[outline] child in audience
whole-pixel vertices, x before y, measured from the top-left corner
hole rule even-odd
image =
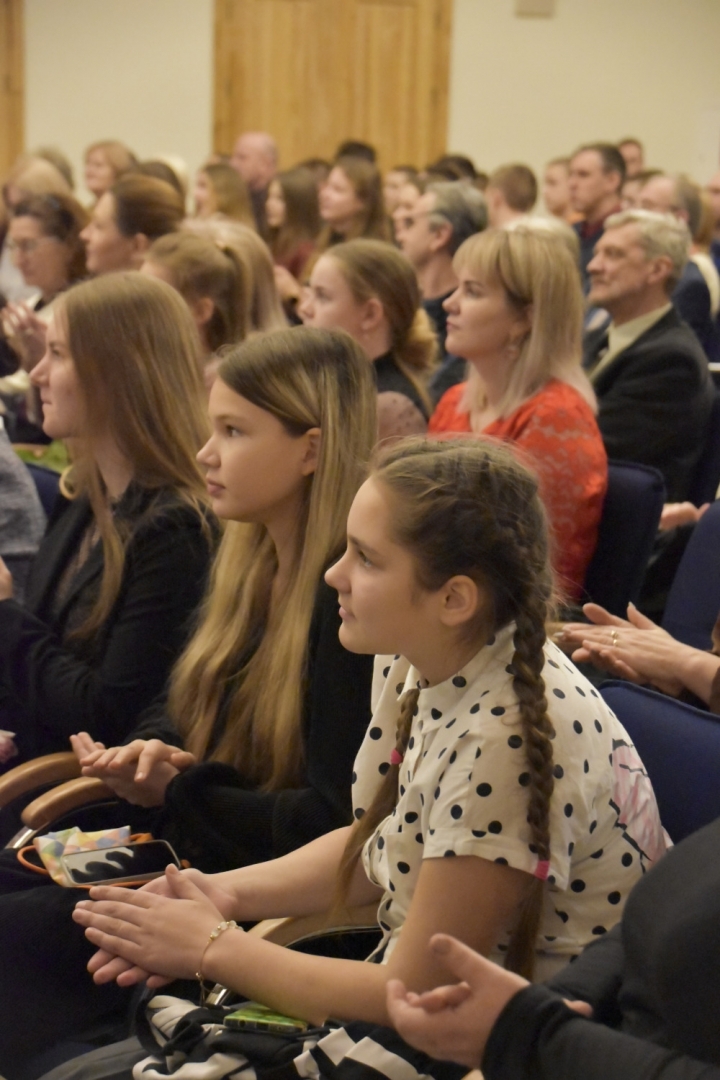
[[[369,721],[372,658],[345,651],[338,640],[339,618],[336,594],[323,582],[323,574],[342,549],[347,513],[375,438],[375,392],[367,360],[348,336],[303,328],[255,337],[224,356],[210,396],[212,436],[200,453],[214,510],[227,524],[197,628],[171,679],[168,698],[144,714],[136,740],[106,752],[86,733],[73,740],[86,774],[100,776],[126,800],[153,809],[140,820],[202,870],[219,871],[282,855],[351,820],[351,770]],[[43,881],[7,854],[0,856],[0,980],[0,1001],[13,1000],[18,1023],[0,1028],[0,1071],[11,1080],[29,1051],[82,1032],[92,1038],[124,1014],[128,991],[94,986],[84,969],[93,951],[70,919],[74,893]],[[34,995],[52,992],[58,1007],[37,1032]],[[126,803],[115,812],[118,824],[136,820],[137,810]],[[25,972],[21,991],[12,972]],[[179,728],[186,751],[177,750]],[[39,950],[37,927],[44,926]]]
[[[160,692],[187,636],[189,619],[203,593],[213,542],[202,476],[194,457],[207,429],[195,331],[184,303],[170,287],[137,275],[116,275],[76,286],[57,300],[47,334],[47,351],[30,376],[41,395],[44,432],[53,439],[72,439],[73,464],[27,582],[25,608],[14,599],[11,576],[0,562],[0,728],[15,732],[21,759],[66,748],[69,735],[84,727],[96,738],[116,742],[125,738],[139,715]]]
[[[405,257],[390,245],[374,240],[355,240],[335,246],[321,256],[313,268],[309,288],[300,308],[300,315],[306,325],[344,329],[358,341],[372,363],[378,391],[378,438],[421,433],[425,431],[431,406],[426,384],[437,354],[437,341],[426,314],[420,305],[420,294],[415,272]]]
[[[524,974],[549,975],[617,921],[629,890],[664,847],[655,801],[646,775],[623,729],[590,685],[544,635],[551,589],[545,520],[534,477],[504,448],[476,442],[442,443],[412,440],[382,449],[349,512],[347,552],[325,577],[339,593],[343,645],[360,653],[376,653],[373,720],[356,761],[353,788],[355,824],[274,862],[215,876],[173,872],[137,893],[98,887],[74,915],[100,950],[90,966],[99,982],[115,977],[131,984],[150,971],[152,988],[168,977],[200,977],[219,982],[275,1009],[319,1024],[330,1016],[353,1022],[327,1052],[334,1061],[363,1038],[362,1062],[385,1072],[384,1055],[406,1056],[409,1048],[374,1026],[387,1024],[386,983],[394,976],[420,992],[445,981],[442,967],[426,947],[431,934],[441,929]],[[326,911],[335,903],[361,904],[378,901],[382,939],[369,964],[302,955],[249,936],[223,921]],[[432,1072],[432,1062],[412,1059],[419,1072]]]
[[[235,168],[225,163],[213,163],[204,166],[197,174],[194,191],[195,211],[197,217],[203,219],[218,214],[254,229],[255,221],[247,185]]]
[[[576,266],[564,240],[547,230],[519,224],[511,229],[489,230],[470,238],[458,249],[454,263],[460,286],[443,304],[448,313],[446,349],[470,362],[470,380],[451,387],[443,396],[428,424],[432,434],[461,432],[494,437],[513,443],[537,471],[553,534],[555,552],[554,563],[561,589],[570,600],[580,596],[587,567],[594,551],[607,481],[607,457],[595,418],[596,406],[592,389],[580,366],[583,300]]]
[[[184,216],[183,199],[173,187],[161,180],[137,174],[130,174],[120,179],[108,190],[103,193],[93,209],[91,219],[81,234],[86,250],[87,269],[91,274],[98,275],[121,270],[139,269],[152,242],[160,237],[178,229]]]
[[[390,240],[390,228],[384,209],[381,175],[375,165],[361,157],[345,156],[337,159],[319,194],[320,216],[325,226],[318,239],[317,251],[322,252],[337,243],[361,237],[385,240]]]
[[[312,251],[320,228],[320,220],[317,187],[313,174],[308,169],[296,168],[279,174],[270,182],[266,204],[266,215],[270,236],[269,245],[276,265],[285,268],[295,279],[299,278]]]

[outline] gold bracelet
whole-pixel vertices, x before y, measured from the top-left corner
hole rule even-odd
[[[205,983],[205,979],[202,971],[204,959],[207,951],[211,944],[226,930],[239,928],[237,922],[233,920],[224,920],[215,927],[210,934],[202,955],[199,968],[195,975],[200,985],[201,1005],[205,1004],[206,998],[213,988],[208,988]]]

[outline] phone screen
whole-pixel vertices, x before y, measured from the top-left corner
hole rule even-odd
[[[147,842],[71,854],[63,857],[62,863],[73,885],[86,885],[101,881],[124,880],[141,880],[162,874],[170,861],[179,866],[177,858],[171,846],[164,841]]]

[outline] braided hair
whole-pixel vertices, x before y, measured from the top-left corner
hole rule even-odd
[[[511,936],[505,967],[527,976],[531,975],[550,852],[549,810],[554,785],[552,740],[555,734],[548,714],[543,677],[545,625],[549,616],[553,589],[549,558],[547,522],[534,475],[507,448],[487,440],[437,441],[410,438],[377,450],[369,475],[382,486],[392,506],[393,540],[414,555],[419,586],[433,592],[455,575],[466,575],[477,583],[490,600],[464,630],[465,639],[480,642],[511,623],[515,624],[511,669],[518,702],[527,767],[522,779],[527,792],[531,850],[538,855],[539,869],[527,894]],[[399,764],[391,764],[373,800],[350,834],[339,872],[339,896],[346,896],[362,846],[397,803]],[[403,696],[398,723],[395,762],[404,757],[420,691],[412,689]]]

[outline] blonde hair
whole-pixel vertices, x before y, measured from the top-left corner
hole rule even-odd
[[[254,230],[256,225],[249,194],[247,184],[235,169],[228,164],[222,163],[207,164],[199,171],[206,175],[213,193],[215,203],[213,212],[222,214],[231,220],[239,222]]]
[[[356,239],[335,246],[324,254],[336,262],[355,300],[360,304],[374,297],[380,300],[391,335],[391,350],[396,364],[412,383],[430,413],[432,408],[426,386],[427,378],[435,365],[438,350],[437,339],[423,308],[416,275],[409,261],[393,246],[378,240]]]
[[[250,328],[248,324],[249,305],[248,298],[251,288],[246,266],[232,248],[220,246],[188,231],[169,234],[157,240],[146,253],[146,260],[166,269],[172,280],[173,285],[185,300],[190,303],[206,297],[213,301],[213,312],[204,329],[209,350],[214,353],[223,345],[234,344],[244,340]]]
[[[232,250],[244,269],[246,286],[242,318],[247,333],[287,328],[287,323],[275,282],[273,262],[269,250],[256,231],[241,223],[218,217],[207,219],[188,219],[183,225],[184,230],[211,241],[227,252]]]
[[[550,380],[557,379],[572,385],[595,410],[596,400],[588,379],[581,368],[583,299],[577,267],[564,241],[546,230],[519,223],[511,229],[491,229],[470,238],[459,249],[453,262],[456,273],[466,268],[502,288],[509,305],[517,311],[530,313],[530,328],[521,345],[518,357],[513,361],[506,389],[498,405],[499,417],[506,417]],[[472,414],[482,407],[484,392],[481,376],[471,364],[469,379],[459,407]]]
[[[74,363],[86,407],[87,430],[81,439],[73,439],[74,462],[65,479],[65,490],[74,495],[87,494],[103,544],[104,566],[100,593],[86,621],[76,633],[85,638],[99,629],[110,613],[119,592],[128,537],[113,517],[93,451],[99,440],[109,434],[132,469],[133,480],[144,490],[158,492],[169,487],[204,516],[207,499],[203,475],[194,457],[208,433],[197,333],[183,300],[169,285],[136,273],[107,274],[74,287],[56,300],[55,317],[66,328],[68,349]]]
[[[239,766],[247,780],[269,792],[296,785],[301,781],[304,757],[301,725],[310,623],[318,586],[328,565],[343,549],[348,510],[358,487],[375,438],[375,389],[369,364],[360,347],[346,333],[305,327],[254,337],[224,356],[217,375],[229,388],[277,418],[291,435],[298,436],[314,427],[321,428],[320,455],[315,473],[307,479],[297,533],[297,551],[283,596],[268,615],[272,585],[277,565],[275,549],[264,525],[228,522],[196,633],[177,665],[171,680],[169,710],[183,734],[186,747],[198,757],[206,756],[223,697],[231,690],[225,729],[211,755],[213,759]]]
[[[527,763],[527,794],[518,786],[517,799],[527,798],[532,849],[542,862],[550,859],[550,805],[553,789],[553,727],[549,717],[543,677],[545,625],[550,612],[552,577],[549,561],[547,521],[534,475],[515,459],[511,450],[490,440],[434,441],[408,438],[377,450],[369,474],[385,491],[390,501],[393,539],[414,556],[417,584],[424,590],[435,591],[456,574],[469,575],[489,597],[489,606],[484,606],[465,634],[467,640],[483,640],[514,622],[514,652],[510,669],[518,701]],[[399,767],[392,763],[379,785],[374,800],[354,826],[345,848],[338,880],[338,906],[343,903],[364,844],[397,804]],[[544,894],[544,883],[535,877],[512,934],[505,966],[531,976]],[[416,688],[404,694],[397,723],[397,758],[403,760],[420,691]]]
[[[107,163],[113,171],[115,180],[134,167],[137,163],[137,158],[123,143],[117,140],[100,140],[89,145],[84,152],[84,160],[85,162],[91,153],[98,151],[102,153]]]

